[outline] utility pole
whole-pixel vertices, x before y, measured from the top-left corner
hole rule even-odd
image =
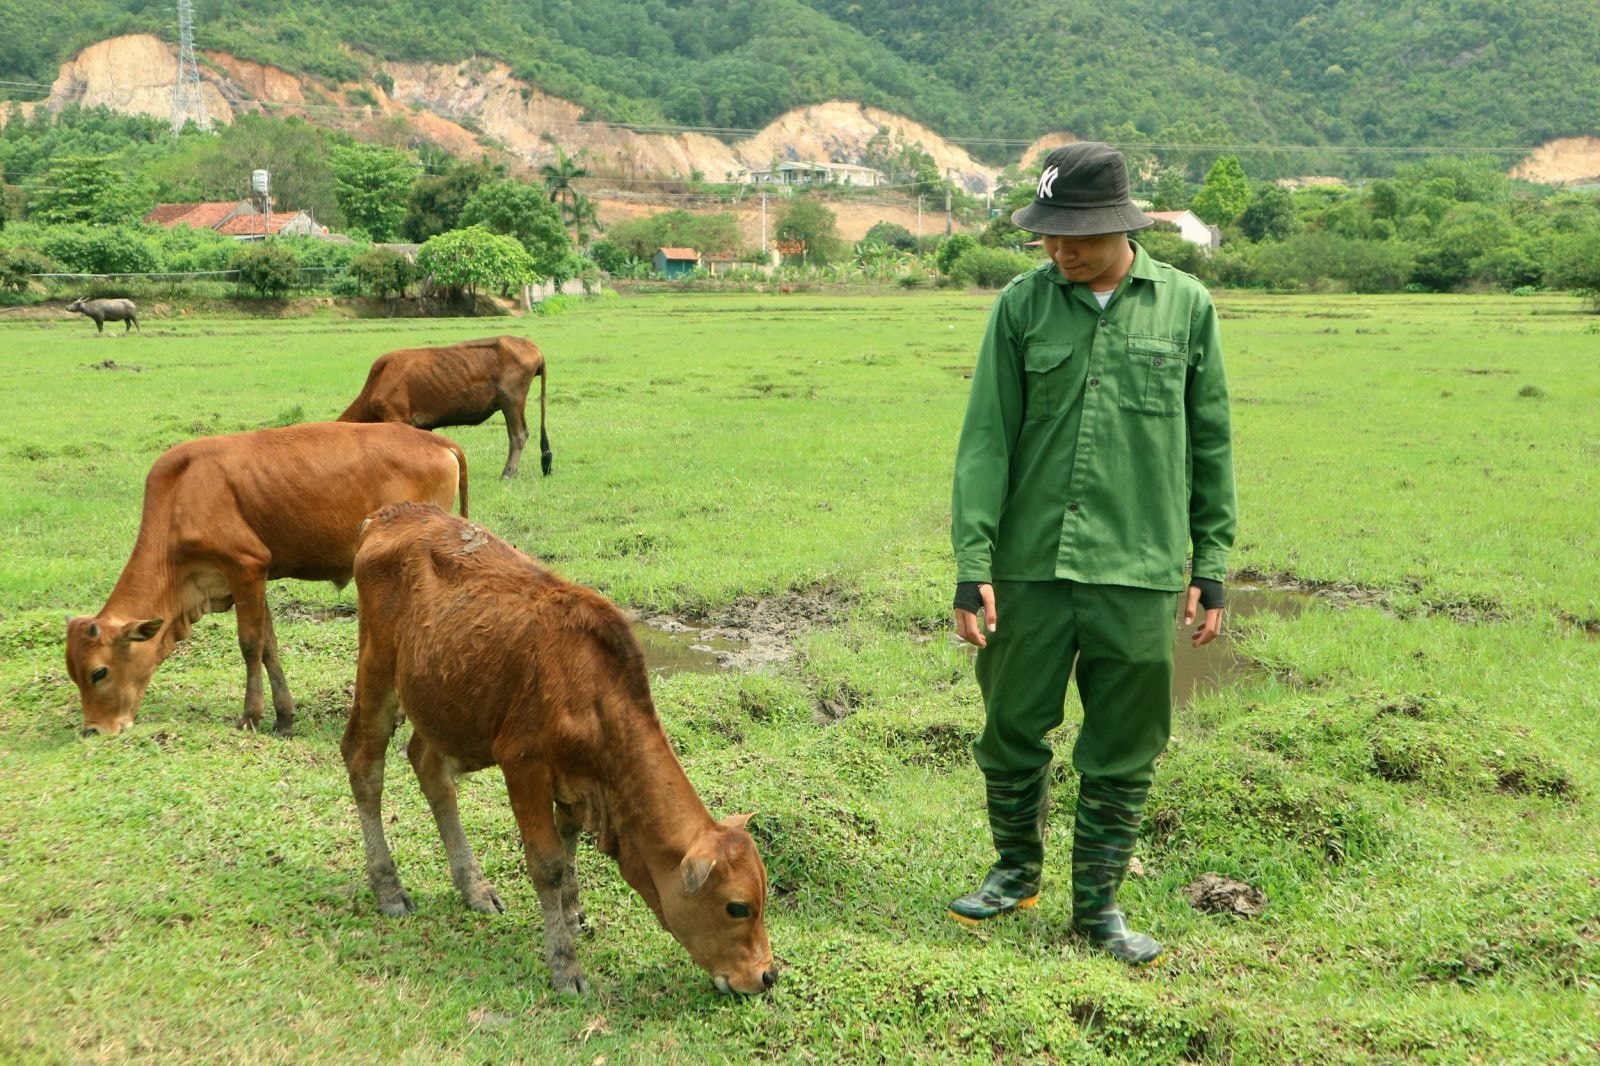
[[[177,70],[173,93],[172,116],[172,134],[180,134],[187,120],[192,118],[201,130],[210,130],[211,124],[202,93],[193,40],[193,0],[178,0],[179,42]]]
[[[950,236],[953,231],[952,212],[952,186],[949,179],[949,170],[947,167],[946,176],[945,199],[945,210],[946,214],[945,227],[945,232],[946,236]]]
[[[768,245],[767,216],[766,210],[767,206],[767,195],[764,190],[761,195],[761,246],[764,256],[769,253]]]
[[[922,235],[922,211],[924,195],[920,192],[917,197],[917,238],[920,245]]]

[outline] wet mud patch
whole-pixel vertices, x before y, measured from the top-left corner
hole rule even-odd
[[[99,371],[123,371],[136,373],[141,372],[145,369],[141,365],[133,364],[119,364],[112,359],[108,358],[88,365],[88,369]]]
[[[313,604],[297,600],[289,600],[278,603],[273,611],[275,616],[279,621],[294,622],[310,622],[323,623],[356,617],[357,613],[356,605],[352,603],[337,603],[329,605]]]
[[[651,612],[633,616],[636,631],[645,647],[647,663],[652,673],[665,675],[680,670],[749,670],[789,663],[795,656],[797,643],[807,633],[830,626],[850,607],[850,599],[828,589],[810,589],[767,598],[745,597],[720,610],[713,619]]]
[[[1284,574],[1274,574],[1247,569],[1232,576],[1229,589],[1230,603],[1235,589],[1246,587],[1268,592],[1285,593],[1318,598],[1339,607],[1360,606],[1389,610],[1389,594],[1386,590],[1352,583],[1326,582],[1300,579]]]

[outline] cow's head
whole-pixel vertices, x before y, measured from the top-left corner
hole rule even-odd
[[[102,617],[79,616],[68,620],[66,646],[67,672],[80,691],[84,734],[117,734],[132,724],[146,688],[160,660],[159,641],[153,639],[161,632],[164,620],[159,618],[136,621],[123,621]]]
[[[81,312],[84,308],[87,297],[79,297],[66,306],[65,310],[71,312]]]
[[[692,844],[679,866],[679,885],[666,887],[661,894],[663,924],[701,967],[709,972],[719,992],[752,994],[769,990],[777,980],[764,923],[767,882],[765,869],[745,825],[750,815],[733,815],[704,831]]]

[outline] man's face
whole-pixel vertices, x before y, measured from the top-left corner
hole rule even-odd
[[[1108,291],[1114,288],[1131,265],[1133,254],[1125,234],[1121,232],[1080,237],[1042,235],[1043,247],[1065,277],[1075,283],[1088,284],[1092,291]]]

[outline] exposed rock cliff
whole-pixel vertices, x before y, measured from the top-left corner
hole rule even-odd
[[[480,59],[453,65],[389,62],[381,67],[393,83],[389,92],[376,85],[325,86],[278,69],[222,53],[205,52],[200,74],[208,113],[215,122],[231,122],[236,114],[262,110],[303,114],[323,124],[349,126],[374,116],[401,116],[423,136],[460,155],[486,151],[485,140],[532,165],[551,161],[558,146],[571,156],[583,152],[590,172],[640,181],[687,178],[696,173],[710,181],[722,181],[777,159],[860,162],[869,141],[879,134],[921,147],[950,178],[979,195],[992,188],[995,172],[923,126],[888,112],[841,100],[789,111],[753,137],[730,144],[702,133],[656,133],[582,119],[580,106],[546,94],[514,77],[504,64]],[[98,42],[64,64],[48,102],[53,109],[74,101],[163,117],[169,115],[176,62],[173,46],[151,35],[134,35]],[[357,99],[376,99],[376,105],[351,104],[353,90]]]
[[[1557,184],[1583,183],[1600,181],[1600,137],[1588,136],[1560,139],[1549,142],[1536,150],[1510,172],[1511,177],[1530,181]]]

